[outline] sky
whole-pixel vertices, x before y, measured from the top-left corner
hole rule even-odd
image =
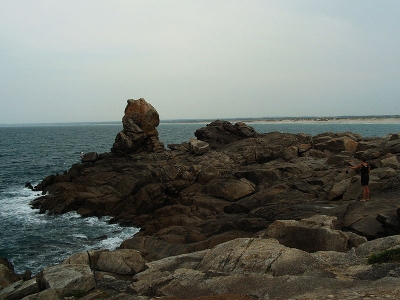
[[[168,0],[0,0],[0,124],[121,121],[128,99],[143,98],[157,109],[161,120],[182,119],[213,119],[278,117],[400,115],[400,0],[373,1],[369,0]]]

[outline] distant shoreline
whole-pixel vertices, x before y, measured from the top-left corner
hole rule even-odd
[[[282,117],[238,118],[227,118],[205,119],[178,119],[160,120],[160,124],[201,124],[210,123],[216,120],[228,121],[232,123],[241,122],[248,124],[291,124],[295,123],[310,124],[400,124],[400,115],[395,115],[391,116],[353,116],[331,117]],[[99,125],[122,125],[122,121],[94,121],[92,122],[72,122],[50,123],[30,123],[8,124],[0,124],[0,127],[19,127],[42,126],[62,126]]]
[[[247,124],[290,124],[294,123],[311,124],[400,124],[400,116],[396,115],[397,116],[355,116],[333,117],[287,117],[265,118],[234,118],[218,119],[221,120],[228,121],[234,123],[239,122],[243,122]],[[209,123],[214,121],[217,119],[183,119],[179,120],[163,120],[159,123],[172,124],[205,123]]]
[[[269,123],[280,124],[299,123],[306,124],[400,124],[400,117],[395,118],[314,118],[294,119],[272,120],[261,120],[248,122],[248,123],[259,124],[265,124]]]

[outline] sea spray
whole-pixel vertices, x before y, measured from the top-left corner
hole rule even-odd
[[[38,210],[31,209],[29,205],[30,201],[37,197],[38,194],[27,189],[21,189],[20,191],[4,192],[1,195],[3,209],[0,212],[1,221],[5,229],[1,232],[0,249],[0,255],[10,260],[14,265],[17,272],[22,273],[26,270],[31,270],[33,275],[48,265],[59,263],[71,254],[91,249],[105,249],[114,250],[124,240],[134,235],[139,229],[131,227],[122,227],[117,224],[109,224],[110,217],[96,218],[98,217],[83,218],[74,212],[58,215],[40,214]]]

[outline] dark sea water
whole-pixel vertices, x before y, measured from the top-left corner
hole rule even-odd
[[[94,123],[92,124],[72,124],[17,126],[0,126],[0,256],[9,259],[14,265],[17,272],[21,273],[29,269],[35,274],[47,266],[60,262],[71,254],[90,249],[115,249],[121,242],[134,234],[139,229],[108,224],[109,218],[82,218],[75,213],[70,213],[60,216],[40,214],[29,206],[30,202],[40,195],[24,187],[26,182],[31,182],[34,186],[48,175],[62,173],[80,160],[80,152],[88,152],[95,151],[99,153],[109,152],[117,133],[123,129],[121,123]],[[247,123],[261,133],[272,131],[296,133],[302,132],[314,135],[325,132],[354,132],[366,137],[382,136],[387,134],[400,132],[400,124],[310,124],[297,122],[295,123]],[[161,123],[158,128],[160,139],[165,145],[187,141],[194,136],[195,130],[206,125],[206,123]]]

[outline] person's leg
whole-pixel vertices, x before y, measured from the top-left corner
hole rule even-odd
[[[363,196],[362,200],[364,201],[368,200],[367,195],[367,186],[365,186],[361,187],[363,188]]]
[[[365,186],[366,190],[366,198],[364,198],[368,201],[370,197],[370,195],[369,186],[367,186],[369,185]]]

